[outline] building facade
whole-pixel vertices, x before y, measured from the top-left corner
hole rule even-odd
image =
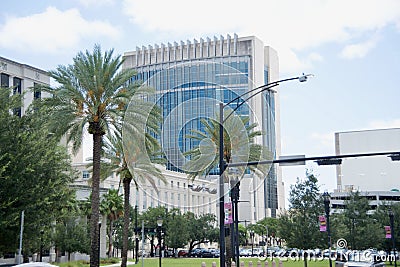
[[[50,85],[50,78],[47,72],[38,68],[34,67],[24,64],[16,62],[6,58],[0,57],[0,86],[3,88],[12,88],[12,94],[24,94],[24,98],[20,108],[14,111],[17,115],[22,116],[26,113],[28,107],[34,99],[39,99],[43,97],[42,93],[39,89],[35,88],[35,85]]]
[[[137,73],[131,80],[156,89],[156,102],[161,108],[163,117],[161,140],[162,147],[167,159],[167,170],[172,171],[173,175],[180,176],[188,159],[182,154],[198,146],[200,142],[186,137],[194,130],[202,131],[204,126],[199,122],[203,118],[215,118],[220,101],[225,104],[244,93],[259,86],[278,80],[278,59],[277,54],[271,47],[265,47],[263,43],[255,37],[239,37],[235,34],[234,36],[190,40],[150,46],[136,47],[135,51],[125,53],[123,69],[135,69]],[[243,176],[241,190],[241,199],[248,200],[248,208],[239,208],[242,212],[239,216],[239,220],[247,220],[254,222],[268,216],[275,216],[279,208],[284,207],[284,203],[278,202],[278,192],[283,193],[280,172],[272,165],[268,177],[261,179],[249,173]],[[273,91],[266,91],[248,100],[235,112],[241,116],[248,116],[251,122],[257,123],[260,130],[266,133],[256,141],[267,147],[276,158],[280,154],[279,131],[279,110],[277,96]],[[215,177],[219,172],[218,168],[214,168],[205,180],[209,180],[217,189]],[[237,108],[238,102],[229,104],[230,110]],[[216,203],[217,194],[211,201]],[[241,100],[246,100],[249,95],[245,95]]]
[[[392,205],[400,203],[400,192],[397,190],[390,191],[359,191],[360,197],[368,199],[370,210],[369,208],[369,212],[372,213],[380,206],[385,205]],[[339,213],[343,212],[346,207],[346,201],[350,201],[351,192],[347,191],[343,191],[341,192],[335,192],[331,193],[331,199],[330,201],[333,213]]]
[[[400,165],[400,161],[392,161],[388,156],[373,156],[375,157],[351,158],[344,159],[341,164],[336,166],[337,186],[337,192],[358,190],[356,191],[389,191],[399,189]],[[400,128],[393,128],[389,129],[379,129],[359,131],[352,131],[335,133],[335,149],[337,155],[364,153],[387,152],[393,152],[400,151]]]

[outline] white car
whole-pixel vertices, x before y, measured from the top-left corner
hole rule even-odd
[[[246,249],[242,248],[241,250],[240,248],[239,255],[240,256],[248,257],[251,256],[251,249]]]
[[[58,266],[50,264],[46,262],[28,262],[30,263],[25,263],[17,265],[14,266],[16,267],[58,267]]]
[[[335,263],[335,267],[385,267],[385,262],[381,259],[385,259],[382,256],[376,253],[350,253],[348,256],[348,261],[336,261]]]

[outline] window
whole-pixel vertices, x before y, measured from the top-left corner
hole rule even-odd
[[[8,88],[9,86],[9,75],[2,73],[0,79],[0,86],[3,87]]]
[[[34,100],[39,99],[41,99],[41,90],[38,84],[36,83],[34,83]]]
[[[151,193],[150,206],[151,207],[153,208],[154,206],[154,192],[152,189]]]
[[[13,80],[13,94],[21,94],[22,92],[22,80],[20,78],[14,77]],[[21,117],[21,107],[19,107],[14,109],[14,114],[20,117]]]
[[[13,94],[21,94],[22,92],[22,80],[20,78],[14,77],[13,80],[13,85],[14,89],[13,90]]]
[[[82,172],[82,178],[85,179],[89,179],[90,177],[90,173],[89,172],[85,170],[85,171]]]
[[[171,189],[173,186],[173,181],[171,181]]]

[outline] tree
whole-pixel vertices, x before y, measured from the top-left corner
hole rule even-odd
[[[168,213],[168,218],[166,222],[166,227],[168,230],[166,233],[165,241],[166,245],[174,250],[174,256],[176,256],[176,249],[183,247],[187,244],[189,233],[188,228],[188,224],[191,222],[186,221],[185,217],[181,213],[179,209],[173,209]]]
[[[139,221],[143,222],[145,227],[148,231],[146,232],[145,230],[145,234],[150,236],[151,238],[150,245],[151,243],[151,255],[153,254],[153,250],[155,246],[154,242],[154,238],[157,237],[157,230],[158,228],[157,221],[160,217],[163,221],[163,223],[162,227],[164,232],[168,233],[168,217],[169,217],[167,208],[160,206],[156,207],[150,207],[139,216]]]
[[[266,217],[254,224],[249,225],[248,228],[249,230],[253,230],[257,235],[261,236],[264,241],[264,237],[265,237],[265,241],[266,243],[269,238],[270,235],[274,238],[277,231],[278,224],[278,220],[276,218]]]
[[[90,240],[88,234],[86,221],[81,220],[75,216],[71,216],[67,218],[64,218],[62,222],[57,223],[55,231],[55,234],[53,238],[58,250],[68,252],[68,261],[70,261],[70,257],[71,253],[75,252],[88,253],[90,248]]]
[[[373,215],[373,219],[375,219],[378,223],[380,231],[379,232],[379,239],[376,240],[377,246],[378,249],[382,249],[388,252],[392,250],[393,246],[391,238],[385,238],[385,230],[383,232],[384,226],[390,226],[389,211],[393,212],[394,220],[394,232],[395,244],[396,248],[398,249],[400,245],[400,204],[398,203],[395,204],[391,203],[384,203],[378,207],[376,211]]]
[[[130,130],[127,130],[130,136],[124,138],[128,140],[124,145],[120,128],[113,136],[109,136],[106,140],[104,148],[103,174],[104,179],[113,173],[118,174],[123,184],[124,192],[124,223],[123,232],[122,267],[126,267],[127,262],[128,242],[128,235],[130,220],[130,185],[133,180],[137,190],[139,187],[139,183],[146,181],[150,183],[156,191],[157,189],[155,179],[159,179],[165,182],[165,179],[160,169],[151,162],[149,157],[158,151],[159,145],[158,141],[150,134],[158,132],[158,128],[159,114],[157,109],[153,108],[150,102],[138,105],[139,99],[135,102],[135,108],[131,108],[129,114],[137,114],[140,112],[137,108],[142,110],[146,108],[151,108],[147,120],[142,122],[136,119],[137,128],[140,128],[139,124],[144,123],[142,130],[147,129],[144,138],[144,147],[141,147],[140,138],[132,138]],[[140,142],[132,142],[133,139]]]
[[[319,191],[318,180],[311,172],[307,171],[305,180],[300,180],[298,177],[296,184],[290,186],[289,201],[290,204],[288,212],[282,215],[279,219],[279,235],[286,240],[287,245],[290,247],[295,247],[301,249],[312,249],[323,246],[327,244],[325,233],[319,231],[319,225],[318,216],[324,214],[323,201]],[[307,256],[304,252],[304,266],[307,267]]]
[[[123,201],[122,196],[118,194],[118,189],[111,189],[107,192],[108,193],[103,195],[103,199],[101,202],[101,206],[100,210],[107,216],[108,228],[108,239],[109,243],[108,250],[108,254],[107,252],[108,257],[111,257],[112,251],[113,237],[114,227],[114,223],[117,219],[123,215]]]
[[[240,162],[257,161],[270,159],[272,154],[267,147],[255,143],[256,138],[262,135],[261,131],[255,130],[258,123],[250,123],[250,118],[232,115],[224,122],[223,129],[223,149],[224,153],[223,158],[226,163],[231,163],[233,159]],[[190,159],[184,166],[185,171],[187,172],[190,179],[207,175],[219,164],[219,134],[220,124],[216,119],[210,118],[207,119],[203,118],[200,121],[204,131],[198,130],[192,130],[192,134],[185,136],[198,141],[199,145],[193,149],[185,153]],[[246,167],[238,167],[243,175],[246,168],[250,168],[259,178],[265,178],[268,174],[270,165],[264,164],[254,165]],[[229,174],[224,173],[227,179]],[[228,113],[223,115],[227,118]]]
[[[126,105],[134,93],[134,84],[128,82],[134,74],[133,70],[126,70],[120,71],[122,64],[121,56],[113,56],[113,50],[106,51],[103,56],[100,45],[95,45],[92,53],[87,50],[79,53],[73,60],[73,64],[66,66],[60,66],[55,70],[49,72],[51,78],[55,80],[58,85],[53,88],[42,88],[53,96],[43,99],[43,104],[48,107],[51,114],[50,126],[54,134],[59,137],[67,135],[67,142],[72,144],[73,152],[77,151],[81,145],[84,132],[86,131],[93,136],[93,162],[91,214],[90,220],[91,243],[90,266],[99,267],[99,238],[98,223],[100,198],[99,200],[100,165],[103,137],[107,133],[110,137],[121,122],[121,117]]]
[[[0,139],[0,241],[0,251],[17,250],[20,225],[20,215],[23,210],[25,219],[23,237],[24,260],[28,260],[28,254],[39,251],[42,235],[45,245],[49,246],[52,223],[60,218],[65,204],[76,194],[69,186],[75,177],[71,167],[70,159],[65,147],[60,146],[57,140],[45,126],[45,116],[42,116],[42,110],[29,109],[23,117],[14,116],[10,111],[14,108],[14,104],[20,105],[22,96],[18,95],[10,96],[11,89],[0,88]],[[43,235],[39,234],[43,230]]]
[[[216,220],[215,215],[209,214],[197,215],[191,212],[187,212],[183,215],[187,223],[187,227],[189,236],[189,253],[198,245],[208,242],[213,242],[219,240],[219,235],[215,235],[214,227]]]
[[[347,231],[344,237],[351,245],[351,249],[359,250],[377,246],[376,240],[379,240],[380,230],[382,233],[382,228],[380,229],[378,225],[372,216],[368,214],[370,208],[368,199],[360,195],[360,192],[350,192],[349,199],[344,201],[345,208],[343,213],[344,217],[343,223]]]
[[[271,159],[272,154],[269,149],[261,145],[255,143],[257,137],[261,136],[263,132],[255,130],[258,124],[254,123],[250,123],[250,118],[237,116],[229,112],[223,115],[226,119],[223,125],[223,158],[226,163],[230,163],[234,160],[240,162],[258,161],[262,160]],[[219,133],[220,125],[218,120],[211,118],[199,120],[205,131],[197,130],[193,130],[191,135],[186,137],[199,141],[199,145],[193,149],[184,154],[191,159],[183,166],[189,178],[193,179],[208,174],[219,165],[219,150],[220,142]],[[260,164],[258,165],[252,165],[247,167],[256,175],[261,178],[265,178],[268,174],[270,166],[266,164]],[[233,257],[232,248],[230,247],[231,241],[231,236],[228,236],[225,241],[226,247],[226,263],[229,267]],[[244,175],[246,166],[236,168],[239,170],[240,176]],[[228,172],[224,172],[224,178],[225,182],[229,182]],[[217,114],[217,118],[220,116]]]

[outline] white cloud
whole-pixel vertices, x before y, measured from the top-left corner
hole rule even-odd
[[[362,58],[366,56],[368,52],[376,46],[378,40],[379,39],[374,37],[369,40],[368,41],[356,44],[352,44],[348,45],[343,49],[341,53],[340,52],[341,57],[348,59],[358,58]]]
[[[115,2],[115,0],[78,0],[80,4],[86,7],[96,6],[113,5]]]
[[[317,133],[312,133],[311,138],[317,142],[319,142],[316,144],[317,148],[319,143],[319,147],[320,146],[328,147],[330,148],[334,147],[335,142],[334,139],[334,133],[332,132],[330,133],[323,133],[325,134]]]
[[[306,68],[312,65],[308,58],[298,58],[296,52],[307,49],[311,49],[323,44],[332,42],[343,43],[351,41],[353,36],[362,36],[390,24],[394,24],[400,20],[400,0],[327,0],[323,1],[257,0],[246,2],[239,0],[206,0],[189,4],[186,0],[152,1],[124,0],[124,10],[131,20],[146,30],[169,34],[170,38],[178,38],[195,34],[199,37],[216,34],[222,34],[236,32],[240,35],[255,35],[262,39],[266,45],[270,45],[278,50],[281,66],[283,71]]]
[[[373,129],[379,129],[396,128],[400,128],[400,119],[393,119],[395,120],[383,121],[374,121],[370,122],[369,126]]]
[[[48,7],[43,13],[35,14],[24,17],[8,17],[4,25],[0,25],[0,35],[4,37],[0,39],[0,47],[10,48],[22,51],[36,51],[50,53],[60,52],[67,48],[72,48],[77,46],[82,39],[90,37],[118,38],[120,34],[118,30],[108,23],[100,21],[88,21],[83,18],[77,9],[70,9],[65,11],[61,11],[53,7]]]

